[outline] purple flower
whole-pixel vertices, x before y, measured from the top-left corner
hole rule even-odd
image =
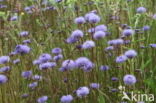
[[[97,32],[98,31],[103,31],[103,32],[107,31],[107,26],[103,25],[99,25],[95,27],[95,31]]]
[[[29,39],[25,40],[24,39],[22,43],[24,44],[28,44],[31,43],[31,40]]]
[[[66,96],[62,96],[61,99],[61,103],[71,103],[72,99],[73,101],[73,96],[71,95],[64,95]]]
[[[124,29],[122,33],[123,36],[130,36],[134,34],[134,30],[130,29]]]
[[[83,33],[81,30],[76,30],[72,32],[71,37],[78,38],[83,37],[84,34]]]
[[[155,19],[156,19],[156,14],[154,14],[152,18]]]
[[[136,83],[136,77],[134,75],[128,74],[124,76],[123,80],[126,85],[132,85]]]
[[[23,31],[18,34],[22,37],[24,37],[29,35],[29,32],[27,31]]]
[[[39,70],[43,70],[53,68],[57,65],[56,64],[55,62],[45,62],[47,63],[43,63],[39,65]]]
[[[105,48],[105,51],[109,51],[114,50],[114,47],[113,46],[109,46]]]
[[[113,81],[117,81],[120,80],[116,77],[112,77],[111,80]]]
[[[0,84],[3,84],[7,82],[8,80],[8,79],[5,75],[1,74],[0,75]]]
[[[30,95],[27,93],[25,93],[21,95],[22,98],[26,98]]]
[[[53,48],[51,52],[54,54],[58,55],[58,54],[62,53],[62,49],[60,48]]]
[[[129,58],[135,58],[133,57],[137,56],[137,52],[134,50],[130,50],[126,51],[124,55],[128,57]]]
[[[10,57],[8,56],[1,56],[0,59],[0,64],[4,64],[10,61]]]
[[[51,60],[52,60],[52,56],[51,55],[47,53],[44,53],[40,55],[38,60],[42,63],[47,62]]]
[[[127,56],[123,55],[119,56],[116,58],[116,63],[122,63],[126,61],[127,60]]]
[[[1,68],[0,67],[0,72],[6,72],[10,71],[11,68],[9,66],[5,66]]]
[[[15,64],[16,64],[20,62],[20,59],[17,59],[12,62]]]
[[[92,15],[94,15],[96,14],[91,12],[84,15],[86,16],[84,17],[86,21],[89,21],[89,17]]]
[[[21,45],[17,45],[15,49],[15,53],[20,54],[25,54],[29,53],[31,49],[29,49],[31,48],[26,45],[23,45],[19,44]]]
[[[90,40],[87,41],[82,44],[82,48],[85,49],[90,49],[94,47],[95,47],[95,45],[94,41]]]
[[[63,1],[61,0],[55,0],[55,2],[59,3]]]
[[[89,72],[90,71],[94,68],[94,65],[88,58],[84,57],[79,57],[79,58],[75,60],[76,64],[78,67],[79,68],[83,69],[85,72]]]
[[[108,41],[108,44],[111,45],[120,45],[124,44],[124,43],[123,39],[116,39]]]
[[[49,99],[48,98],[47,96],[43,96],[37,99],[37,101],[39,103],[47,103],[45,102]]]
[[[66,41],[66,42],[70,44],[74,43],[78,41],[78,38],[70,37],[68,37]]]
[[[39,80],[37,81],[42,80],[42,76],[38,75],[36,75],[32,76],[33,81],[34,80]]]
[[[94,89],[99,89],[100,88],[100,84],[98,83],[92,83],[91,82],[90,87]]]
[[[37,60],[39,59],[33,61],[33,65],[38,65],[42,63],[41,60]]]
[[[89,33],[94,33],[95,32],[95,28],[91,28],[89,29],[88,30]]]
[[[30,83],[28,86],[29,88],[34,89],[38,86],[38,82],[32,82],[34,83]]]
[[[106,71],[110,69],[109,66],[105,65],[101,65],[103,66],[100,66],[100,70],[102,71]]]
[[[63,55],[61,54],[54,56],[53,59],[55,61],[57,61],[63,58]]]
[[[96,41],[97,40],[104,38],[106,36],[105,32],[101,31],[98,31],[94,33],[93,37]]]
[[[142,28],[144,30],[142,31],[146,31],[150,30],[150,26],[147,25]]]
[[[150,47],[155,48],[156,48],[156,44],[149,44]]]
[[[80,17],[75,18],[74,23],[79,24],[84,24],[86,22],[84,17],[80,16]]]
[[[30,78],[32,75],[32,71],[26,71],[22,72],[22,77],[24,77],[26,79]]]
[[[95,14],[91,14],[88,19],[89,23],[98,23],[100,21],[100,17],[99,16]]]
[[[66,70],[70,70],[73,69],[77,67],[75,61],[71,60],[65,60],[64,62],[63,60],[62,67],[68,69]]]
[[[144,13],[148,10],[144,7],[138,7],[136,11],[138,13]]]
[[[18,18],[18,16],[12,16],[10,19],[10,21],[16,21]]]
[[[76,91],[77,96],[81,98],[89,94],[89,88],[84,86],[85,87],[81,87],[77,90]]]

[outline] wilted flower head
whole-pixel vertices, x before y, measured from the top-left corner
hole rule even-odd
[[[66,96],[62,96],[61,99],[61,103],[71,103],[72,99],[73,101],[73,96],[71,95],[64,95]]]
[[[93,37],[96,41],[97,40],[104,38],[106,36],[105,32],[101,31],[98,31],[94,33]]]
[[[122,63],[126,61],[127,60],[127,56],[123,55],[119,56],[116,58],[116,63]]]
[[[77,67],[75,61],[71,60],[65,60],[64,62],[63,60],[62,67],[67,69],[68,70],[73,69]]]
[[[54,68],[56,65],[56,63],[54,62],[45,62],[47,63],[43,63],[39,65],[39,69],[42,70]]]
[[[18,34],[23,37],[30,35],[29,34],[29,32],[27,31],[23,31]]]
[[[107,31],[107,26],[103,25],[99,25],[95,27],[95,31],[103,31],[103,32]]]
[[[15,49],[15,53],[20,54],[25,54],[29,53],[31,49],[29,49],[31,48],[26,45],[19,44],[21,45],[17,45]]]
[[[3,84],[7,82],[8,80],[8,79],[5,75],[1,74],[0,75],[0,84]]]
[[[150,30],[150,26],[146,25],[142,28],[144,30],[142,31],[146,31]]]
[[[94,41],[90,40],[87,41],[82,44],[82,48],[85,49],[90,49],[94,47],[95,47],[95,45]]]
[[[26,79],[30,78],[32,75],[32,71],[30,70],[31,71],[26,71],[22,72],[22,77],[24,77]]]
[[[80,98],[85,96],[89,94],[89,88],[84,86],[85,87],[81,87],[77,90],[76,91],[77,96],[80,97]]]
[[[122,33],[123,36],[130,36],[134,34],[134,30],[130,29],[124,29]]]
[[[84,57],[79,57],[79,58],[75,60],[76,64],[76,65],[79,66],[77,67],[82,69],[86,72],[92,71],[90,70],[94,68],[94,65],[88,58]]]
[[[0,64],[4,64],[10,61],[10,57],[8,56],[1,56],[0,59]]]
[[[98,83],[92,83],[91,82],[90,87],[94,89],[99,89],[100,88],[100,84]]]
[[[51,52],[54,54],[58,55],[58,54],[62,53],[62,49],[60,48],[53,48]]]
[[[11,67],[10,69],[10,66],[5,66],[0,68],[0,72],[6,72],[10,71]]]
[[[77,24],[84,24],[85,22],[85,18],[81,16],[76,18],[75,18],[74,22]]]
[[[38,82],[32,82],[34,83],[30,83],[28,86],[29,88],[34,89],[38,86]]]
[[[43,96],[37,99],[37,101],[39,103],[47,103],[45,102],[49,99],[48,98],[47,96]]]
[[[134,50],[130,50],[126,51],[124,55],[128,57],[129,58],[135,58],[133,57],[137,56],[137,52]]]
[[[138,7],[136,11],[138,13],[144,13],[148,10],[144,7]]]
[[[126,85],[132,85],[136,83],[136,77],[134,75],[128,74],[124,76],[123,80]]]
[[[110,69],[109,66],[105,65],[101,65],[103,66],[100,66],[100,70],[102,71],[106,71]]]
[[[47,53],[44,53],[40,55],[38,60],[42,63],[47,62],[51,60],[52,60],[52,56],[51,55]]]
[[[76,30],[72,32],[71,37],[78,38],[83,37],[84,34],[83,33],[81,30]]]

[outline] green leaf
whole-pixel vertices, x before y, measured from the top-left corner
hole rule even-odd
[[[100,95],[98,98],[98,103],[105,103],[105,99],[104,96]]]

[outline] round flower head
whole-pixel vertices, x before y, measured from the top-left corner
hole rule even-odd
[[[39,56],[39,61],[43,63],[46,62],[50,61],[51,59],[52,61],[52,58],[50,54],[44,53]]]
[[[123,39],[116,39],[108,41],[108,44],[111,45],[120,45],[124,44],[124,43]]]
[[[114,47],[113,46],[109,46],[105,48],[105,51],[109,51],[114,50]]]
[[[112,77],[111,80],[113,81],[117,81],[120,80],[116,77]]]
[[[149,44],[150,47],[155,48],[156,48],[156,44]]]
[[[81,57],[75,60],[76,64],[78,67],[79,68],[83,69],[85,72],[89,72],[90,71],[94,68],[94,64],[87,58],[85,57]]]
[[[29,88],[34,89],[38,86],[38,82],[32,82],[34,83],[30,83],[28,86]]]
[[[76,30],[72,32],[71,37],[78,38],[83,37],[84,34],[83,33],[81,30]]]
[[[75,61],[71,60],[65,60],[64,62],[63,60],[62,67],[63,67],[67,69],[67,70],[76,68],[76,64]]]
[[[78,38],[70,37],[68,38],[67,38],[66,42],[70,44],[74,43],[78,41]]]
[[[79,17],[75,18],[74,22],[77,24],[84,24],[85,22],[85,18],[81,16],[82,17]]]
[[[24,37],[29,35],[29,32],[27,31],[23,31],[18,34],[22,37]]]
[[[86,21],[89,21],[89,17],[92,15],[94,15],[96,14],[91,12],[84,15],[86,16],[84,17]]]
[[[18,16],[12,16],[10,19],[10,21],[16,21],[18,18]]]
[[[18,54],[25,54],[29,53],[31,49],[29,49],[31,48],[26,45],[17,45],[15,49],[15,52]]]
[[[144,13],[148,10],[144,7],[138,7],[136,11],[138,13]]]
[[[150,26],[147,25],[142,28],[143,31],[147,31],[150,30]]]
[[[122,63],[126,61],[127,60],[127,56],[123,55],[119,56],[116,58],[116,63]]]
[[[39,69],[42,70],[53,68],[57,65],[56,64],[55,62],[45,62],[47,63],[43,63],[39,65]]]
[[[102,71],[106,71],[110,69],[109,66],[105,65],[101,65],[103,66],[100,66],[100,70]]]
[[[39,103],[47,103],[45,102],[49,99],[48,98],[47,96],[43,96],[37,99],[37,101]]]
[[[130,50],[126,51],[124,55],[128,57],[129,58],[135,58],[133,57],[137,56],[137,52],[134,50]]]
[[[42,63],[42,61],[38,59],[37,59],[33,61],[33,65],[38,65]]]
[[[0,72],[4,72],[3,73],[10,71],[11,68],[9,66],[5,66],[5,67],[0,68]]]
[[[122,33],[123,36],[130,36],[134,34],[134,30],[130,29],[124,29]]]
[[[77,90],[76,91],[77,96],[80,97],[80,98],[85,96],[89,94],[89,88],[84,86],[85,87],[81,87]]]
[[[154,14],[152,18],[156,20],[156,14]]]
[[[31,42],[31,40],[29,39],[25,40],[23,40],[22,43],[25,44],[30,44]]]
[[[3,84],[7,82],[8,80],[8,78],[4,75],[0,74],[0,84]]]
[[[62,96],[61,99],[61,103],[71,103],[72,99],[73,101],[73,96],[71,95],[64,95],[66,96]]]
[[[82,44],[82,48],[85,49],[90,49],[94,47],[95,47],[95,45],[94,41],[90,40],[87,41]]]
[[[32,75],[32,71],[26,71],[22,72],[22,77],[24,77],[26,79],[30,78]]]
[[[99,25],[95,27],[95,31],[103,31],[103,32],[107,31],[107,26],[103,25]]]
[[[94,89],[99,89],[100,88],[100,84],[98,83],[92,83],[91,82],[90,87]]]
[[[106,36],[105,32],[101,31],[98,31],[94,33],[93,38],[96,40],[98,40],[105,37]]]
[[[98,15],[94,14],[90,14],[89,18],[88,19],[89,23],[98,23],[100,21],[100,17]]]
[[[52,53],[57,55],[61,53],[62,53],[62,49],[60,48],[56,48],[52,49],[51,53],[52,51]]]
[[[34,80],[39,80],[37,81],[42,80],[42,76],[38,75],[36,75],[32,76],[33,81]]]
[[[63,58],[63,55],[61,54],[54,56],[53,59],[55,61],[57,61]]]
[[[1,56],[0,59],[0,64],[4,64],[10,61],[10,57],[8,56]]]
[[[123,80],[126,85],[132,85],[136,83],[136,77],[133,75],[128,74],[124,76]]]

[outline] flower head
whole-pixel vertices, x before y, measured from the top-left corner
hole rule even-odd
[[[98,40],[105,37],[106,36],[105,32],[101,31],[98,31],[94,33],[93,38],[96,40]]]
[[[129,58],[135,58],[133,57],[137,56],[137,52],[134,50],[130,50],[126,51],[124,55],[128,57]]]
[[[156,14],[154,14],[152,18],[156,20]]]
[[[0,59],[0,64],[4,64],[10,61],[10,57],[8,56],[1,56]]]
[[[90,40],[87,41],[82,44],[82,48],[85,49],[90,49],[94,47],[95,47],[95,45],[94,41]]]
[[[73,69],[77,67],[75,61],[71,60],[65,60],[64,62],[63,60],[62,67],[67,69],[68,70]]]
[[[7,82],[8,80],[8,79],[5,75],[1,74],[0,75],[0,84],[3,84]]]
[[[126,61],[127,60],[127,56],[123,55],[119,56],[116,58],[116,63],[122,63]]]
[[[138,7],[136,11],[138,13],[144,13],[148,10],[144,7]]]
[[[5,66],[1,68],[0,67],[0,72],[6,72],[10,71],[11,67],[10,69],[10,66]]]
[[[54,54],[58,55],[58,54],[62,53],[62,49],[60,48],[53,48],[51,52]]]
[[[29,53],[31,49],[29,49],[31,48],[26,45],[19,44],[21,45],[17,45],[15,49],[15,53],[20,54],[25,54]]]
[[[29,32],[27,31],[23,31],[18,34],[22,37],[24,37],[29,35]]]
[[[111,45],[116,45],[114,46],[119,45],[125,44],[124,43],[123,39],[116,39],[108,41],[108,44]]]
[[[55,62],[45,62],[47,63],[43,63],[39,65],[39,69],[42,70],[53,68],[57,65],[56,64]]]
[[[94,89],[99,89],[100,88],[100,84],[98,83],[92,83],[91,82],[90,87]]]
[[[107,31],[107,26],[103,25],[99,25],[95,27],[95,31],[103,31],[103,32]]]
[[[103,66],[100,66],[100,70],[102,71],[106,71],[110,69],[109,66],[105,65],[101,65]]]
[[[23,77],[26,79],[30,78],[32,75],[32,71],[31,70],[27,71],[22,72],[21,76],[22,74],[22,78]]]
[[[132,85],[136,83],[136,77],[134,75],[128,74],[124,76],[123,80],[126,85]]]
[[[147,31],[150,30],[150,26],[146,25],[142,28],[143,31]]]
[[[75,18],[74,23],[79,24],[84,24],[86,22],[84,17],[80,16],[80,17]]]
[[[83,33],[81,30],[76,30],[72,32],[71,37],[78,38],[83,37],[84,34]]]
[[[38,82],[32,82],[34,83],[30,83],[28,86],[29,88],[34,89],[38,86]]]
[[[64,95],[66,96],[62,96],[61,99],[61,103],[71,103],[72,99],[73,101],[73,96],[71,95]]]
[[[85,96],[89,94],[89,88],[84,86],[85,87],[81,87],[77,90],[76,91],[77,96],[80,97],[80,98]]]
[[[134,34],[134,30],[130,29],[124,29],[122,33],[123,36],[130,36]]]
[[[47,103],[45,102],[49,99],[48,98],[47,96],[43,96],[37,99],[37,101],[39,103]]]
[[[100,17],[97,15],[93,13],[90,14],[88,19],[89,23],[98,23],[100,21]]]
[[[149,44],[150,47],[155,48],[156,48],[156,44]]]
[[[42,63],[47,62],[51,60],[52,60],[52,56],[51,55],[47,53],[44,53],[40,55],[38,60]]]

